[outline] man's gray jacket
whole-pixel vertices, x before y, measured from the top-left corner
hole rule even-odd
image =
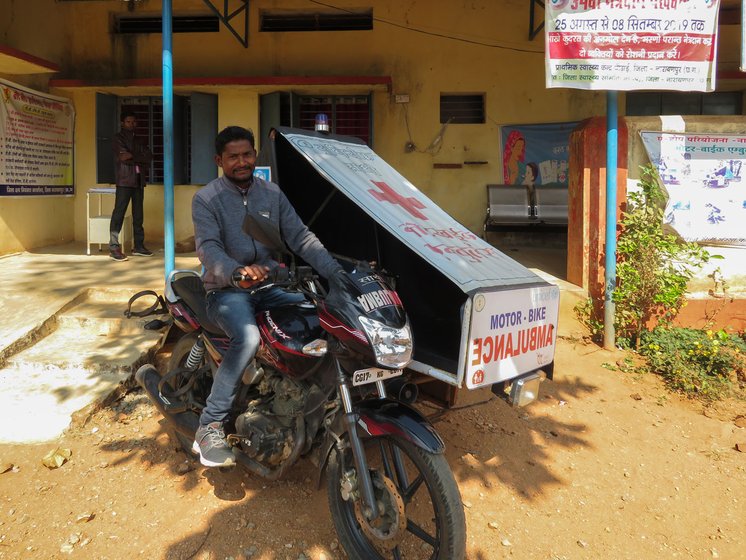
[[[270,219],[277,226],[290,249],[327,279],[342,267],[329,254],[318,239],[303,223],[284,194],[276,184],[254,176],[252,185],[245,193],[226,177],[221,177],[210,182],[194,195],[192,203],[192,216],[194,224],[197,255],[204,266],[203,281],[207,291],[231,286],[231,276],[236,269],[251,264],[267,265],[271,270],[276,264],[269,249],[245,233],[242,229],[244,219],[249,210]]]

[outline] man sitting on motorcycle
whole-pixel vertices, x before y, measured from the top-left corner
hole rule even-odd
[[[222,328],[230,340],[229,348],[215,374],[211,391],[200,418],[200,426],[195,435],[193,450],[199,453],[201,464],[210,467],[234,465],[235,458],[226,440],[223,427],[238,391],[243,373],[258,349],[260,337],[255,320],[255,313],[268,308],[303,301],[302,294],[287,292],[277,286],[251,295],[250,289],[266,280],[271,268],[277,265],[270,250],[243,231],[242,226],[249,209],[271,220],[278,228],[290,248],[327,279],[341,270],[340,266],[301,220],[286,197],[277,185],[254,175],[256,156],[253,131],[237,126],[230,126],[219,132],[215,142],[215,162],[223,171],[223,176],[212,181],[194,195],[192,209],[197,254],[204,268],[203,280],[207,295],[206,306],[209,319]],[[245,280],[233,280],[241,275]]]

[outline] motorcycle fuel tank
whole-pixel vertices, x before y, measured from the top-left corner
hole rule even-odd
[[[407,323],[407,317],[402,303],[396,291],[389,286],[383,276],[366,266],[361,266],[343,276],[339,277],[337,282],[331,286],[329,295],[322,305],[322,326],[355,350],[365,355],[372,355],[373,351],[360,323],[360,316],[366,317],[393,328],[403,328]]]
[[[323,332],[315,306],[300,304],[280,307],[264,311],[257,316],[257,322],[266,351],[260,357],[269,361],[279,370],[295,378],[304,378],[312,374],[315,366],[321,358],[310,356],[303,353],[303,346],[323,336]]]

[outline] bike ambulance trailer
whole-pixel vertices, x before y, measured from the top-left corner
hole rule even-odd
[[[409,369],[422,375],[413,376],[423,394],[447,407],[463,400],[457,390],[491,386],[496,395],[507,396],[514,405],[525,405],[537,397],[540,380],[552,376],[559,309],[559,290],[461,225],[358,139],[279,126],[263,142],[258,164],[282,189],[303,220],[331,252],[364,260],[376,260],[385,270],[396,277],[396,289],[409,316],[414,336],[414,354]],[[361,304],[374,307],[387,305],[385,299],[372,299]],[[454,184],[453,190],[464,188]]]

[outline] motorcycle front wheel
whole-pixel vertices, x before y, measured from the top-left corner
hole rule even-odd
[[[380,514],[375,520],[369,521],[362,511],[361,500],[357,498],[357,483],[354,463],[350,450],[346,451],[344,461],[335,449],[329,460],[327,478],[329,506],[340,542],[351,559],[459,560],[464,558],[466,537],[465,517],[459,489],[444,455],[431,453],[398,436],[388,436],[366,440],[366,454]]]

